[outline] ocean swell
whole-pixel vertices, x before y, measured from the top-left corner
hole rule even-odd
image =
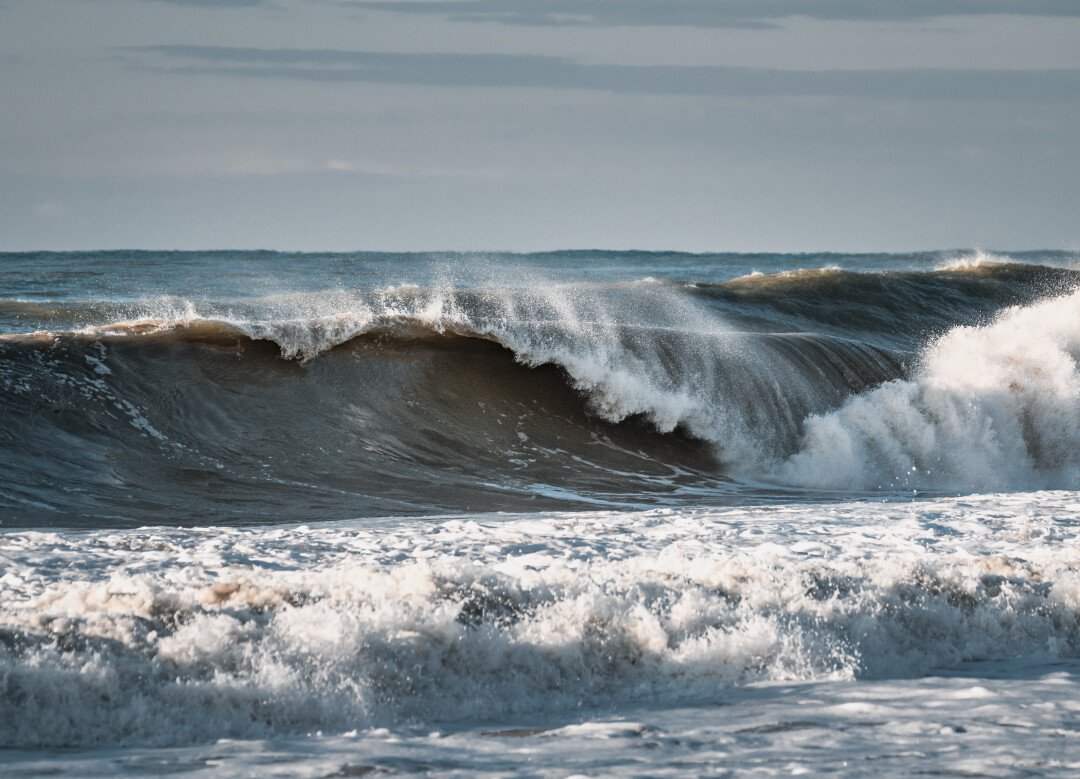
[[[76,507],[99,517],[152,514],[167,509],[266,518],[275,501],[286,501],[277,518],[304,519],[304,503],[333,507],[333,515],[413,513],[468,507],[513,508],[522,501],[637,504],[727,482],[724,463],[756,462],[788,452],[807,413],[837,406],[849,394],[900,374],[899,358],[881,347],[828,334],[744,332],[667,285],[636,285],[612,288],[583,285],[522,290],[390,290],[351,306],[323,299],[302,316],[240,317],[236,311],[205,314],[188,302],[170,316],[144,316],[55,333],[46,331],[0,337],[0,381],[14,446],[5,453],[13,472],[26,472],[6,498],[23,512],[45,511],[60,520]],[[213,504],[198,497],[213,484]],[[58,481],[71,489],[59,494],[49,486]]]
[[[299,521],[316,508],[327,518],[525,507],[638,506],[692,500],[704,494],[765,497],[793,490],[970,490],[1072,486],[1078,476],[1078,292],[1029,303],[1027,298],[1070,281],[1072,270],[991,264],[927,272],[856,273],[831,268],[742,278],[714,286],[654,281],[529,285],[512,287],[399,286],[364,292],[335,291],[221,303],[169,298],[121,303],[30,304],[6,300],[3,316],[32,316],[51,327],[0,335],[1,463],[12,476],[0,500],[9,522],[79,525],[84,516],[100,521]]]

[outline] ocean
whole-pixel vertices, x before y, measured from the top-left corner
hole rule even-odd
[[[593,251],[431,254],[105,251],[0,254],[0,773],[6,776],[356,776],[410,773],[469,776],[640,776],[816,774],[1077,775],[1080,759],[1080,257],[1070,252],[941,251],[906,254],[703,254]]]

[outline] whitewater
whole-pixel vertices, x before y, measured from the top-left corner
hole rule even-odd
[[[1075,775],[1080,762],[1080,271],[1068,252],[941,252],[900,255],[697,255],[639,252],[455,255],[93,252],[0,255],[0,764],[3,774],[353,776],[384,773],[547,776],[825,773]]]

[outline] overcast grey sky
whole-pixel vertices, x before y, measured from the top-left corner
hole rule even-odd
[[[258,248],[320,250],[631,248],[731,251],[899,250],[925,248],[1080,248],[1080,2],[1074,0],[199,0],[0,0],[0,250],[102,248]]]

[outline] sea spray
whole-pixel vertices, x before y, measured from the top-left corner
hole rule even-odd
[[[921,766],[954,773],[1076,775],[1080,591],[1075,460],[1077,274],[1066,252],[863,255],[705,255],[585,252],[465,256],[90,252],[3,255],[0,270],[0,726],[0,774],[346,776],[386,773],[593,775],[801,771],[906,774]],[[1000,487],[998,494],[935,496]]]
[[[1009,309],[985,327],[957,327],[927,346],[911,379],[890,382],[847,401],[839,410],[809,418],[801,447],[777,472],[787,481],[804,485],[869,489],[932,488],[965,491],[1075,485],[1080,475],[1080,373],[1076,362],[1080,352],[1080,294],[1075,292],[1026,307]]]

